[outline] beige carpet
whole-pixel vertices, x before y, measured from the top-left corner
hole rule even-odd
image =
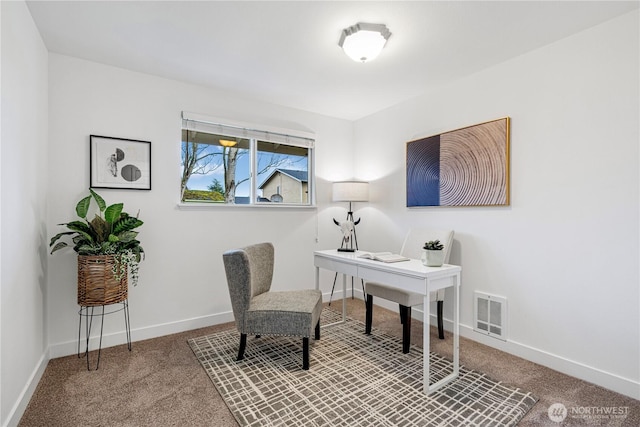
[[[133,343],[133,351],[129,352],[124,345],[103,350],[99,371],[86,372],[85,360],[72,356],[51,360],[20,422],[20,426],[214,426],[219,427],[238,426],[234,418],[193,354],[186,340],[233,328],[233,324],[224,324]],[[561,425],[632,426],[640,426],[640,402],[471,341],[460,338],[461,363],[470,369],[482,372],[496,380],[528,390],[540,399],[521,421],[519,426],[558,426],[549,419],[548,410],[553,404],[560,403],[567,408],[602,408],[617,407],[628,408],[627,417],[615,420],[595,419],[590,420],[567,417]],[[401,337],[401,327],[397,313],[376,307],[373,326],[380,330]],[[438,340],[437,331],[432,330],[431,350],[446,357],[452,339],[447,332],[445,341]],[[348,314],[354,318],[364,321],[364,303],[360,300],[348,300]],[[422,324],[415,320],[412,324],[413,343],[421,346]],[[132,305],[132,316],[136,308]]]

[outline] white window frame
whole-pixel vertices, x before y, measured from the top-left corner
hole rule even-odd
[[[178,206],[181,209],[236,208],[254,208],[258,207],[275,208],[316,208],[315,146],[315,134],[308,132],[254,124],[213,117],[191,112],[183,111],[181,130],[194,130],[208,133],[239,137],[250,140],[250,199],[248,204],[238,204],[195,202],[184,202],[179,199]],[[258,154],[257,141],[276,143],[307,148],[308,152],[308,204],[257,202],[257,158]]]

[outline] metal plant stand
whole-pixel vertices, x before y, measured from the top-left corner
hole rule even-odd
[[[98,370],[100,361],[102,341],[104,321],[104,316],[122,311],[124,316],[128,351],[132,351],[128,300],[126,299],[118,303],[108,305],[110,307],[120,303],[122,307],[105,313],[105,305],[97,306],[81,306],[79,313],[78,348],[78,358],[86,357],[87,369],[89,372],[91,369],[89,357],[89,344],[93,320],[94,317],[100,317],[101,322],[99,343],[97,361],[95,370]],[[81,336],[83,317],[85,320],[85,350],[81,354]],[[95,307],[101,307],[100,313],[94,313]]]

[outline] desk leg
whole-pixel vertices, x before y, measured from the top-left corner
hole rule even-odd
[[[347,282],[346,278],[346,274],[343,274],[343,292],[342,311],[342,318],[343,322],[346,322],[346,282]]]
[[[430,391],[430,373],[429,366],[430,344],[430,292],[423,296],[423,369],[423,392],[428,395]]]
[[[447,384],[459,376],[459,296],[460,274],[456,274],[453,278],[453,290],[454,306],[453,345],[453,366],[452,373],[443,378],[432,385],[429,384],[429,379],[428,375],[429,371],[428,354],[426,353],[429,348],[429,331],[430,327],[429,308],[430,299],[428,294],[424,297],[425,311],[424,325],[426,332],[424,338],[425,359],[424,364],[424,393],[427,394],[436,390]]]
[[[454,279],[453,293],[454,301],[454,337],[453,362],[454,376],[457,377],[459,373],[459,312],[460,314],[459,302],[460,274],[457,274]]]
[[[337,324],[346,322],[346,276],[347,275],[343,274],[343,288],[342,311],[342,321],[335,322],[329,324],[321,325],[321,327],[325,327]],[[320,267],[315,267],[315,290],[319,290],[320,275],[319,270],[320,272]]]

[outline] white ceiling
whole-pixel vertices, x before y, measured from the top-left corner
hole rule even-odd
[[[387,1],[383,2],[305,1],[291,2],[153,1],[27,1],[29,9],[49,51],[150,74],[230,91],[244,98],[255,99],[340,118],[355,120],[425,92],[433,87],[489,67],[638,8],[638,0],[624,2],[602,1],[521,1],[501,2],[479,1]],[[348,58],[337,45],[341,30],[358,22],[385,23],[392,34],[382,54],[371,63],[357,63]]]

